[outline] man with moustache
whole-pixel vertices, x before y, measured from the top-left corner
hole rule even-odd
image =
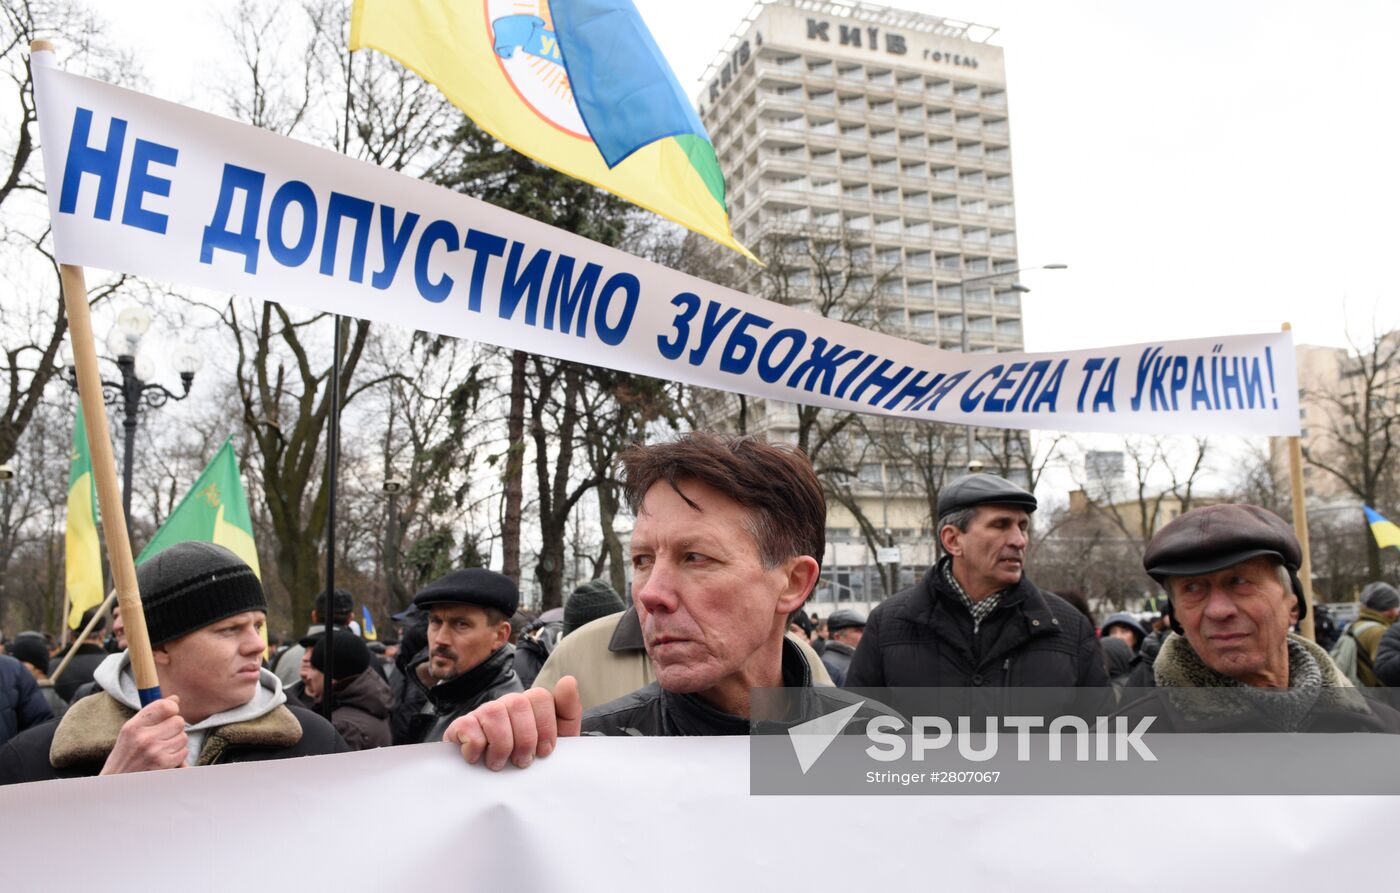
[[[523,688],[514,670],[514,648],[510,644],[510,618],[518,608],[519,592],[511,579],[482,567],[451,571],[416,594],[412,604],[428,613],[427,656],[408,666],[408,684],[427,696],[421,707],[398,732],[394,744],[440,741],[450,722],[481,705]]]
[[[937,535],[943,556],[918,583],[878,605],[870,616],[846,676],[845,687],[1098,687],[1110,684],[1092,623],[1068,602],[1035,586],[1024,574],[1030,514],[1038,507],[1034,495],[996,474],[978,473],[956,478],[939,492]]]

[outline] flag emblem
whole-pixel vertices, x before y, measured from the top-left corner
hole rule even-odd
[[[540,118],[565,133],[592,142],[578,109],[559,46],[547,0],[484,0],[492,47],[501,70],[523,103]]]

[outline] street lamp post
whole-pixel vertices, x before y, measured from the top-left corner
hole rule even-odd
[[[1029,267],[1019,267],[1004,271],[964,279],[959,282],[959,288],[961,315],[961,352],[965,354],[969,353],[970,347],[968,321],[967,286],[973,283],[993,280],[1035,270],[1055,270],[1068,269],[1066,264],[1053,263]],[[974,472],[974,427],[970,424],[965,426],[965,460],[970,473]],[[1028,293],[1030,289],[1019,283],[1013,283],[1011,290],[1021,293]]]
[[[122,508],[129,525],[130,519],[135,440],[141,412],[147,409],[158,409],[171,400],[181,401],[189,395],[195,375],[202,366],[203,358],[192,345],[182,345],[171,355],[172,364],[180,376],[182,388],[179,394],[149,380],[154,374],[152,364],[138,352],[141,339],[150,328],[150,315],[143,308],[131,307],[121,312],[107,342],[109,350],[117,356],[115,362],[120,373],[120,381],[102,380],[103,401],[107,406],[119,406],[122,412],[124,441]],[[77,389],[75,368],[69,363],[66,376],[72,389]]]

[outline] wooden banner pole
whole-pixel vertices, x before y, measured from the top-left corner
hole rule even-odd
[[[162,697],[137,584],[133,557],[113,454],[93,333],[84,272],[80,266],[60,264],[60,276],[80,399],[84,412],[93,473],[102,519],[102,532],[128,639],[128,651],[141,703],[145,705]],[[30,44],[31,53],[54,50],[53,43],[36,39]]]
[[[160,698],[160,690],[136,578],[134,563],[116,470],[92,329],[84,272],[80,266],[62,264],[60,270],[64,302],[69,321],[70,337],[80,396],[84,412],[93,473],[101,514],[101,528],[128,639],[128,650],[142,706]]]
[[[1315,641],[1315,609],[1316,601],[1313,591],[1309,538],[1303,473],[1301,436],[1288,437],[1288,451],[1293,522],[1295,533],[1300,544],[1302,558],[1298,576],[1302,584],[1306,615],[1299,625],[1299,632],[1308,639]],[[1291,331],[1291,323],[1285,322],[1282,326],[1282,331]]]

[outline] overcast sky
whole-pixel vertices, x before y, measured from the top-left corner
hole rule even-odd
[[[1289,319],[1300,343],[1345,344],[1345,317],[1364,329],[1375,314],[1387,325],[1400,324],[1400,292],[1393,260],[1400,240],[1400,167],[1397,163],[1400,95],[1400,2],[1357,0],[1327,4],[1289,0],[1140,2],[1003,0],[907,0],[902,7],[1000,28],[992,42],[1005,47],[1020,255],[1023,264],[1067,263],[1070,270],[1026,275],[1026,348],[1048,350],[1270,330]],[[112,41],[138,49],[154,94],[220,112],[207,57],[228,49],[217,25],[221,0],[127,0],[100,8],[113,19]],[[750,9],[750,0],[635,0],[685,88],[698,95],[701,75]]]

